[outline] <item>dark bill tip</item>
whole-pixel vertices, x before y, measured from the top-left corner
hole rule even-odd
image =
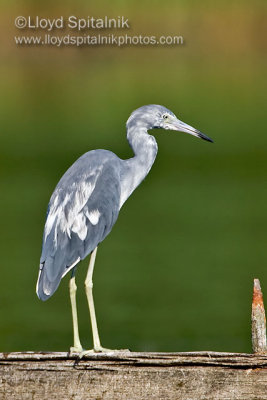
[[[213,140],[199,131],[197,133],[197,137],[198,137],[209,142],[212,142],[213,144]]]

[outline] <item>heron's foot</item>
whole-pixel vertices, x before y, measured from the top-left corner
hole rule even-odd
[[[69,354],[72,355],[74,353],[79,353],[79,354],[85,350],[81,347],[83,346],[72,346],[74,347],[70,347],[70,349]]]
[[[105,348],[101,346],[96,346],[98,347],[94,347],[93,349],[81,351],[79,355],[79,358],[82,358],[87,355],[90,355],[98,353],[115,353],[126,352],[130,352],[130,350],[126,349],[120,349],[122,350],[115,349],[111,349]]]

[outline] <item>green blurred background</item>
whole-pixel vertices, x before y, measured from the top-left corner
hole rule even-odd
[[[250,352],[250,315],[253,277],[259,278],[267,296],[267,209],[266,204],[267,192],[266,77],[266,54],[264,32],[266,1],[231,1],[211,2],[179,1],[115,1],[111,2],[48,2],[44,5],[34,2],[1,2],[1,94],[0,98],[1,128],[0,160],[1,164],[1,208],[0,351],[35,350],[67,351],[72,342],[71,317],[68,294],[68,277],[64,279],[55,295],[46,304],[38,300],[35,291],[46,207],[55,185],[64,172],[82,153],[95,148],[108,148],[123,158],[131,157],[132,153],[125,138],[125,123],[132,110],[144,104],[159,103],[169,108],[181,119],[199,129],[214,139],[213,145],[184,134],[165,131],[154,131],[159,147],[158,157],[148,177],[126,203],[110,236],[100,245],[94,277],[94,292],[99,328],[103,346],[113,348],[129,348],[136,351],[182,351],[205,350]],[[183,35],[185,42],[181,47],[65,47],[15,47],[13,36],[23,33],[14,28],[14,18],[19,15],[39,15],[43,17],[125,15],[133,26],[127,34]],[[88,349],[92,345],[90,325],[83,285],[88,259],[81,263],[77,273],[80,332],[83,345]]]

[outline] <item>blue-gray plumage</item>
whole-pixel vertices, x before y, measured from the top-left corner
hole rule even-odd
[[[120,179],[120,159],[114,154],[105,150],[94,150],[83,155],[71,166],[61,179],[56,187],[49,204],[43,242],[43,246],[40,263],[42,268],[38,286],[38,296],[43,300],[47,299],[56,291],[61,279],[75,262],[83,259],[94,250],[101,241],[108,235],[118,216],[121,190]]]
[[[96,324],[92,293],[92,276],[96,251],[98,244],[103,241],[110,232],[118,217],[119,211],[126,200],[147,175],[155,160],[158,148],[155,138],[148,134],[148,130],[155,128],[171,129],[188,133],[211,142],[212,140],[197,130],[177,119],[173,113],[161,105],[148,105],[135,110],[127,120],[127,139],[134,153],[134,157],[124,161],[108,150],[96,150],[90,151],[81,156],[65,173],[57,185],[50,199],[44,232],[39,274],[37,285],[37,294],[40,299],[46,300],[56,291],[62,278],[68,271],[72,270],[72,277],[70,287],[74,328],[74,344],[73,351],[82,351],[78,333],[76,303],[76,288],[74,274],[77,263],[88,255],[92,253],[86,284],[87,294],[93,331],[94,351],[103,351],[99,338]]]

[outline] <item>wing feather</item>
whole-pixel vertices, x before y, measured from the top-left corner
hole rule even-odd
[[[50,200],[44,232],[42,253],[40,263],[40,271],[37,286],[37,296],[43,300],[48,299],[56,290],[63,276],[75,266],[78,262],[86,257],[107,235],[111,230],[118,216],[120,196],[120,160],[112,153],[103,150],[88,152],[78,160],[73,165],[60,180]]]

